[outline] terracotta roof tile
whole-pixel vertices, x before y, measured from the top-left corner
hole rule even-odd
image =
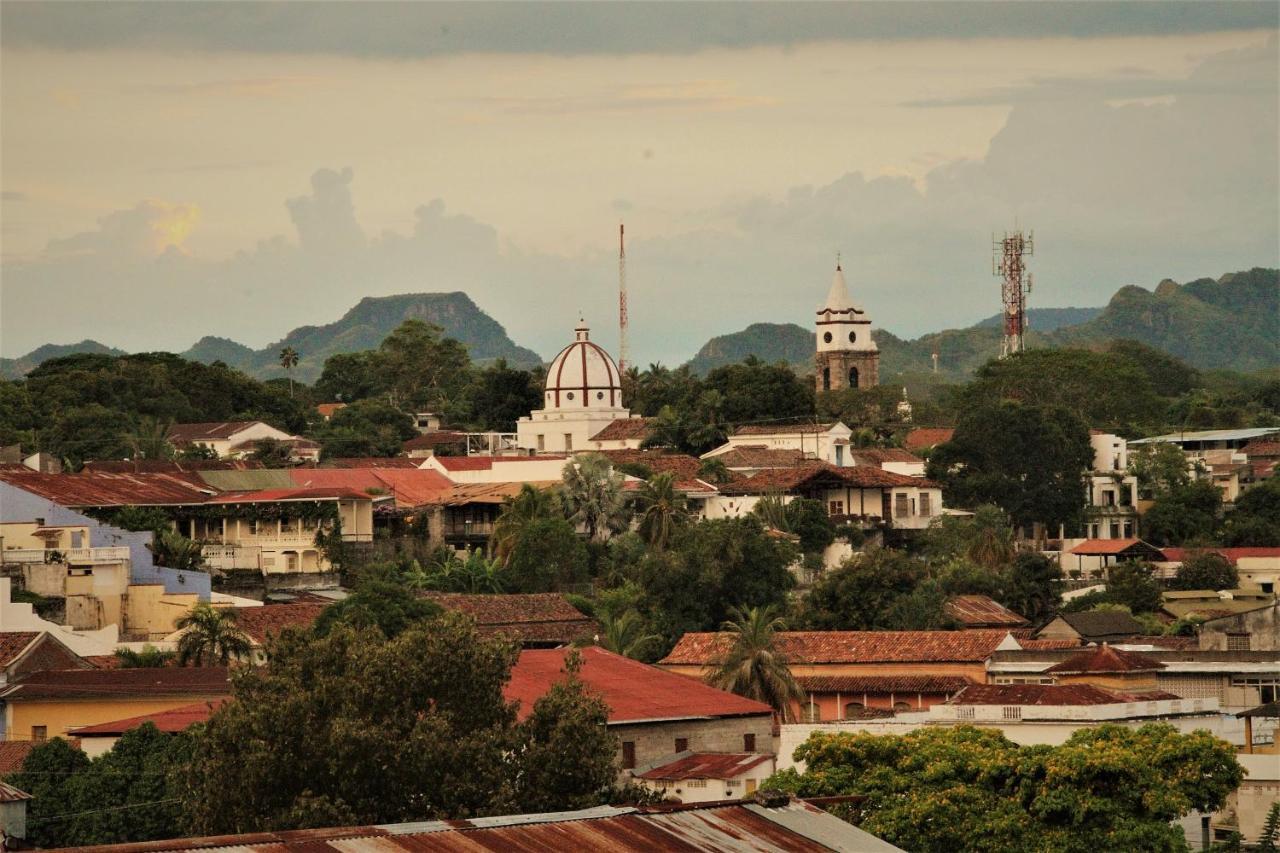
[[[612,653],[598,647],[591,646],[580,649],[584,663],[579,675],[588,688],[600,695],[610,708],[609,724],[618,724],[657,720],[698,719],[721,717],[772,715],[768,705],[719,690],[694,679],[668,672]],[[525,719],[532,711],[533,703],[553,685],[564,678],[563,668],[568,649],[526,650],[521,653],[504,693],[508,701],[521,701],[520,716]]]
[[[920,662],[981,662],[986,660],[1009,633],[1002,629],[971,629],[954,631],[875,631],[781,632],[776,635],[779,651],[792,664]],[[668,656],[658,663],[665,665],[713,665],[721,659],[732,643],[732,635],[727,633],[686,633]]]
[[[321,487],[305,488],[287,489],[264,489],[245,492],[226,492],[210,498],[207,502],[211,504],[268,503],[294,501],[310,501],[370,499],[370,495],[363,491],[345,487]]]
[[[904,448],[911,451],[918,451],[951,441],[954,435],[954,429],[948,428],[914,428],[906,435],[903,441]]]
[[[725,780],[732,779],[764,763],[773,760],[773,755],[753,753],[732,754],[728,753],[691,753],[679,757],[668,763],[637,774],[638,778],[649,780],[667,780],[708,779]]]
[[[1127,552],[1148,554],[1154,559],[1158,560],[1162,557],[1160,550],[1140,539],[1133,538],[1129,539],[1089,539],[1082,542],[1072,548],[1069,553],[1086,556],[1117,556]]]
[[[608,441],[644,439],[649,436],[651,419],[642,417],[633,417],[615,420],[590,437],[589,441]]]
[[[2,740],[0,744],[0,775],[6,775],[20,770],[27,756],[35,745],[32,741]]]
[[[796,676],[796,680],[804,690],[810,693],[880,694],[903,693],[932,693],[951,694],[975,682],[963,676],[941,675],[888,675],[882,676],[848,675]]]
[[[155,668],[49,670],[33,673],[0,689],[0,696],[7,702],[43,699],[69,699],[110,697],[143,699],[154,696],[207,696],[230,695],[229,670],[224,667],[162,667]]]
[[[835,422],[817,423],[774,424],[770,425],[764,424],[747,425],[736,428],[732,434],[736,436],[814,434],[829,432],[835,426]]]
[[[1264,439],[1255,439],[1245,445],[1240,452],[1249,457],[1280,457],[1280,441]]]
[[[1121,704],[1135,701],[1134,694],[1119,693],[1102,689],[1090,684],[1053,685],[1039,684],[1012,684],[1008,685],[976,684],[966,688],[947,703],[958,705],[978,705],[1071,706]],[[1173,694],[1144,695],[1144,699],[1167,698]]]
[[[1242,558],[1280,558],[1280,547],[1233,547],[1211,548],[1178,548],[1171,547],[1161,549],[1167,562],[1183,562],[1189,557],[1197,553],[1209,552],[1218,554],[1226,558],[1230,563],[1235,564]]]
[[[876,465],[880,465],[886,462],[922,463],[920,457],[903,448],[850,448],[849,455],[855,459],[868,461]]]
[[[1166,665],[1160,661],[1147,655],[1116,649],[1104,643],[1072,655],[1065,660],[1046,669],[1044,673],[1056,675],[1076,674],[1148,672],[1164,669]]]
[[[8,667],[20,655],[39,637],[42,632],[1,632],[0,637],[0,668]]]
[[[899,487],[938,488],[937,484],[923,478],[900,474],[869,466],[839,467],[823,462],[815,461],[791,468],[781,468],[761,470],[749,477],[720,487],[720,493],[734,495],[766,494],[772,492],[787,492],[804,487],[815,488],[892,488]]]
[[[290,470],[320,470],[334,468],[360,469],[364,468],[377,469],[415,469],[419,467],[422,461],[421,459],[412,459],[405,457],[336,457],[326,459],[318,468],[314,469],[303,468]]]
[[[406,451],[418,449],[431,449],[439,447],[459,446],[465,448],[467,441],[467,433],[449,430],[438,430],[423,433],[402,443],[402,449]]]
[[[236,625],[258,645],[264,645],[271,636],[277,635],[287,627],[310,627],[328,605],[320,603],[294,603],[292,604],[272,604],[255,607],[235,608]]]
[[[215,710],[227,701],[227,699],[214,699],[177,708],[73,729],[69,733],[75,737],[98,736],[116,736],[121,735],[146,723],[151,723],[161,732],[180,732],[197,723],[206,722]]]
[[[709,457],[722,461],[727,468],[738,469],[792,468],[810,457],[802,450],[770,448],[762,445],[743,445]]]
[[[447,609],[463,613],[475,620],[479,632],[486,635],[503,634],[526,645],[554,643],[566,645],[576,641],[593,637],[599,629],[596,623],[572,605],[561,593],[526,594],[495,594],[489,595],[431,592],[423,592],[423,596]]]
[[[945,612],[954,619],[967,627],[1021,627],[1029,624],[1027,620],[985,595],[960,595],[952,598],[945,604]]]
[[[1082,640],[1069,638],[1017,638],[1019,646],[1025,650],[1055,650],[1079,648],[1085,644]]]

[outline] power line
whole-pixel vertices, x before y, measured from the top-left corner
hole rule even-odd
[[[116,806],[74,813],[70,813],[59,815],[46,816],[28,819],[28,824],[71,818],[122,810],[180,802],[180,798],[168,798],[168,799]]]

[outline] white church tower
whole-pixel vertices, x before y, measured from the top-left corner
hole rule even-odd
[[[852,300],[849,295],[842,267],[838,262],[825,304],[817,311],[816,336],[815,387],[818,392],[842,390],[848,388],[869,388],[878,385],[879,352],[872,335],[871,322],[864,309]]]
[[[543,408],[517,421],[517,446],[523,450],[548,453],[572,453],[590,450],[589,439],[614,421],[629,418],[630,412],[622,406],[621,376],[618,367],[607,352],[589,339],[589,328],[581,320],[575,330],[575,339],[554,358],[548,368],[544,387]]]

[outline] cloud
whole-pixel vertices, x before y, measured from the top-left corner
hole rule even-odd
[[[367,2],[342,4],[134,2],[5,3],[1,8],[4,47],[40,47],[73,50],[122,48],[315,54],[412,58],[462,53],[550,53],[554,54],[685,53],[712,47],[786,46],[809,41],[1144,35],[1269,28],[1280,26],[1280,9],[1274,2],[1056,2],[1052,4],[995,2],[795,2],[770,4],[637,2],[584,4]]]
[[[6,190],[1,192],[0,193],[0,200],[14,202],[28,200],[26,192]]]
[[[922,180],[854,173],[771,197],[730,200],[684,218],[704,225],[670,237],[647,234],[642,212],[628,215],[628,278],[633,350],[639,361],[683,362],[707,339],[758,321],[809,323],[826,287],[837,250],[843,252],[849,283],[878,326],[905,335],[967,324],[997,312],[999,290],[990,274],[990,233],[1020,224],[1036,228],[1034,306],[1100,305],[1124,284],[1152,285],[1165,277],[1183,280],[1261,265],[1279,267],[1280,191],[1277,41],[1208,58],[1162,103],[1113,103],[1133,91],[1120,85],[1069,100],[1018,98],[982,160],[939,163]],[[332,321],[365,296],[464,289],[521,343],[548,355],[562,345],[581,309],[596,328],[594,338],[611,347],[616,314],[615,247],[566,255],[528,251],[505,240],[495,228],[436,199],[423,203],[402,227],[369,234],[356,217],[357,180],[351,169],[315,172],[308,192],[286,202],[295,233],[272,237],[227,259],[202,259],[174,250],[198,213],[192,207],[151,201],[103,217],[97,229],[55,242],[38,258],[4,262],[3,335],[7,355],[22,354],[50,337],[48,324],[30,322],[52,304],[78,307],[59,316],[57,336],[69,340],[91,337],[130,349],[183,348],[207,333],[227,336],[258,347],[279,339],[291,326]]]
[[[322,83],[322,78],[313,76],[276,76],[266,77],[202,81],[185,83],[158,83],[135,87],[134,91],[156,94],[162,94],[186,97],[196,95],[222,95],[236,97],[275,97],[314,87]]]
[[[458,101],[469,106],[489,106],[507,114],[528,115],[617,115],[659,111],[706,112],[724,112],[756,107],[767,107],[778,103],[775,97],[738,94],[732,82],[720,80],[697,80],[673,84],[635,85],[612,91],[583,96],[531,97],[468,97]]]

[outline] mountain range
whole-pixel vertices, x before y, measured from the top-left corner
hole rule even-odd
[[[1200,369],[1227,368],[1249,371],[1280,366],[1280,270],[1257,268],[1182,284],[1165,279],[1151,291],[1134,285],[1121,288],[1104,308],[1031,308],[1028,313],[1027,347],[1094,346],[1116,339],[1133,339],[1161,349]],[[339,319],[326,325],[300,327],[259,351],[224,337],[206,336],[180,355],[206,363],[221,361],[264,380],[285,375],[278,362],[280,350],[291,346],[301,357],[293,376],[309,384],[318,378],[327,356],[374,348],[405,319],[419,319],[442,326],[446,334],[468,345],[472,359],[481,362],[502,358],[514,366],[530,367],[544,363],[540,355],[511,341],[503,326],[461,292],[408,294],[364,298]],[[996,315],[967,328],[946,330],[906,341],[885,330],[874,331],[881,353],[881,377],[931,372],[933,352],[938,352],[938,372],[945,379],[962,380],[1000,351],[1001,317]],[[711,338],[687,364],[698,374],[754,355],[767,362],[788,362],[803,372],[812,369],[814,341],[812,329],[793,324],[755,323],[738,332]],[[88,339],[77,344],[47,344],[17,359],[0,359],[0,377],[18,379],[46,359],[83,352],[123,355],[122,351]]]

